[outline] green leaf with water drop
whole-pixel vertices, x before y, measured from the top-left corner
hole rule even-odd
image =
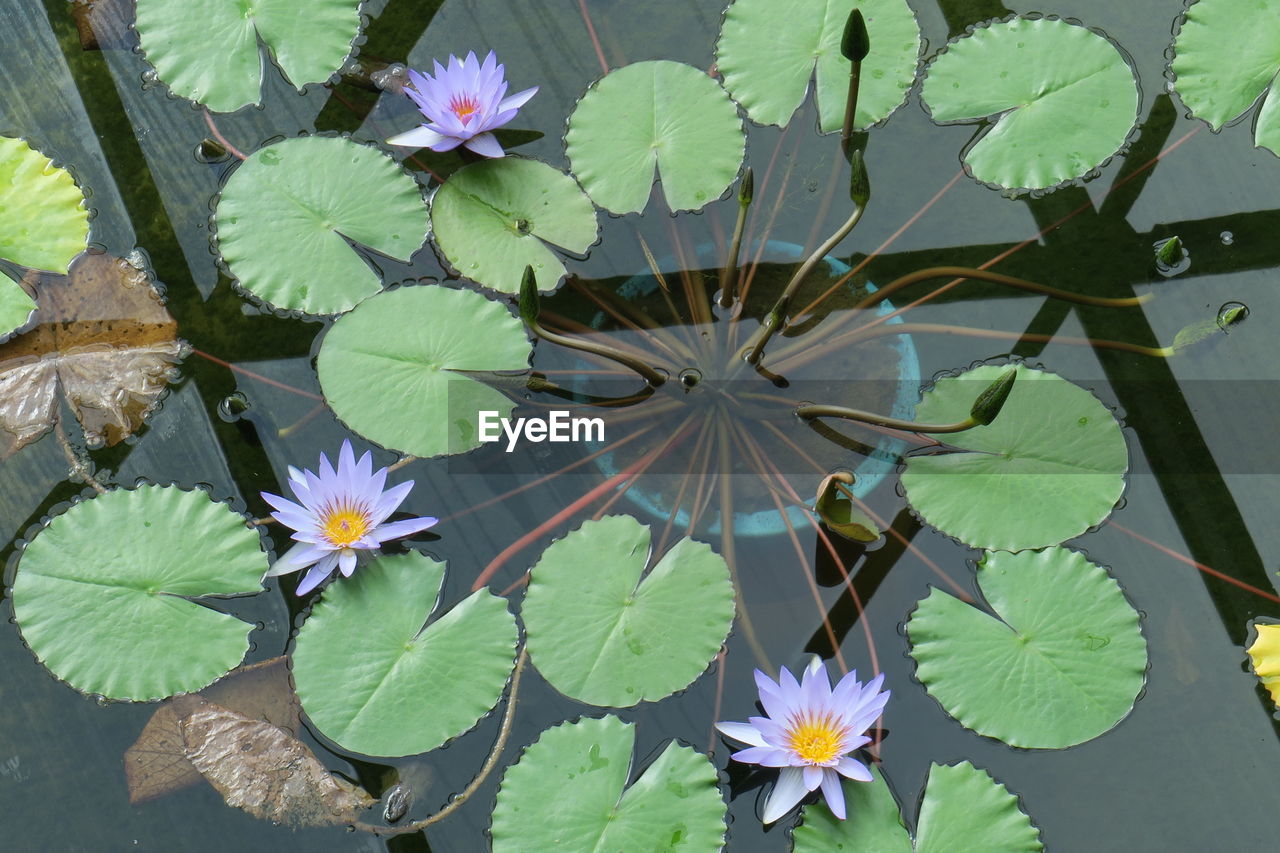
[[[12,592],[15,616],[27,645],[56,676],[78,690],[115,699],[151,700],[201,689],[237,666],[247,651],[251,625],[215,608],[209,597],[251,594],[261,591],[260,579],[268,567],[258,531],[249,528],[244,517],[200,491],[150,485],[131,490],[116,490],[73,505],[42,528],[22,552]]]
[[[926,522],[976,548],[1015,550],[1057,544],[1081,534],[1107,517],[1123,492],[1128,460],[1126,441],[1114,416],[1088,391],[1048,372],[1017,366],[1017,380],[999,416],[991,424],[940,437],[946,444],[944,451],[908,457],[902,480],[910,504]],[[967,417],[974,399],[1008,367],[989,364],[936,383],[917,406],[914,420],[927,423],[955,423]]]
[[[713,853],[722,849],[725,841],[725,805],[718,791],[716,770],[705,756],[673,742],[627,787],[633,773],[634,727],[612,716],[563,723],[544,731],[537,741],[525,749],[519,761],[507,770],[498,792],[491,830],[493,853],[524,853],[528,851],[662,851],[670,853]]]
[[[565,274],[564,264],[550,246],[556,246],[574,253],[583,253],[598,239],[595,209],[572,178],[540,161],[509,156],[470,165],[452,174],[432,199],[432,223],[434,240],[450,264],[465,277],[502,293],[518,293],[525,267],[533,267],[541,290],[552,291]]]
[[[88,235],[88,214],[82,193],[68,172],[52,164],[51,160],[21,139],[0,136],[0,257],[24,266],[66,274],[72,259],[85,249]],[[31,296],[17,283],[0,276],[0,339],[28,322],[37,305]]]
[[[685,538],[675,543],[645,575],[650,558],[650,529],[630,516],[612,516],[587,522],[547,548],[532,570],[522,609],[531,659],[545,678],[562,693],[583,702],[603,706],[628,707],[644,700],[656,701],[687,686],[705,670],[726,639],[734,616],[734,593],[726,562],[707,545]]]
[[[1104,569],[1073,550],[1057,547],[1036,552],[988,553],[978,568],[978,584],[991,614],[934,588],[911,615],[907,628],[919,680],[950,715],[975,732],[1024,748],[1063,748],[1085,742],[1110,730],[1129,713],[1143,684],[1148,651],[1136,613],[1113,578]]]
[[[595,203],[617,214],[642,211],[649,200],[656,168],[670,210],[697,210],[720,197],[737,176],[745,151],[745,134],[735,105],[716,79],[691,66],[669,61],[636,62],[611,72],[588,89],[571,114],[565,139],[572,170]]]
[[[1171,66],[1178,95],[1195,116],[1204,120],[1215,130],[1244,114],[1261,100],[1254,127],[1255,144],[1280,155],[1280,96],[1276,96],[1275,81],[1280,68],[1280,18],[1270,0],[1199,0],[1188,7],[1173,45],[1174,55]]]
[[[805,98],[816,69],[816,95],[822,132],[838,131],[844,124],[851,63],[841,54],[841,42],[849,15],[854,6],[862,10],[870,41],[870,52],[862,63],[855,128],[865,128],[890,116],[904,101],[914,81],[922,43],[920,30],[912,8],[903,0],[736,0],[727,10],[717,48],[718,69],[724,76],[725,86],[755,122],[785,126]]]
[[[514,665],[517,628],[504,600],[484,590],[477,591],[444,614],[428,619],[438,606],[446,565],[414,552],[378,558],[374,564],[359,568],[353,577],[330,584],[299,631],[291,665],[296,692],[309,720],[320,732],[348,750],[374,756],[400,756],[428,752],[469,729],[498,703]]]
[[[428,226],[426,208],[417,183],[391,158],[379,150],[341,137],[316,136],[286,140],[257,150],[233,172],[221,194],[216,213],[217,249],[242,288],[273,307],[316,315],[342,313],[383,287],[378,272],[352,245],[358,245],[406,262],[424,242]]]
[[[263,73],[271,61],[300,92],[307,83],[324,82],[338,70],[349,55],[361,27],[360,0],[307,0],[304,11],[292,0],[137,0],[136,23],[141,48],[161,79],[176,94],[203,104],[216,111],[227,112],[260,101]]]
[[[794,831],[794,853],[837,853],[841,851],[866,851],[870,853],[971,853],[1036,853],[1044,849],[1038,830],[1019,806],[1018,798],[986,772],[966,761],[953,765],[932,764],[919,811],[914,842],[905,827],[895,800],[878,769],[873,767],[874,782],[866,783],[842,780],[848,816],[846,820],[837,820],[822,802],[804,807],[804,824]]]
[[[473,292],[434,285],[403,287],[373,296],[339,319],[325,333],[317,359],[318,378],[327,403],[350,429],[385,447],[421,457],[461,453],[479,446],[479,413],[492,410],[494,418],[510,416],[515,403],[493,387],[465,372],[527,371],[531,348],[522,323],[504,306]]]
[[[1016,19],[981,27],[951,42],[928,67],[921,95],[936,122],[965,122],[995,118],[963,154],[964,163],[976,179],[1008,189],[1043,189],[1083,176],[1111,158],[1124,144],[1137,118],[1139,95],[1133,70],[1115,45],[1096,32],[1060,19]]]

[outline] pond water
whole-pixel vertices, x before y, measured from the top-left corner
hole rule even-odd
[[[768,774],[749,775],[711,724],[757,714],[754,667],[799,669],[816,653],[859,671],[883,671],[891,696],[877,757],[911,827],[931,765],[970,760],[1015,793],[1050,851],[1247,850],[1273,845],[1278,732],[1272,706],[1244,656],[1251,619],[1280,617],[1280,528],[1272,520],[1280,460],[1269,434],[1279,422],[1274,344],[1280,158],[1254,146],[1250,118],[1214,134],[1170,95],[1166,56],[1182,0],[1063,0],[1055,6],[963,0],[911,0],[930,56],[974,23],[1037,12],[1082,21],[1122,46],[1140,82],[1139,125],[1128,146],[1086,182],[1012,199],[962,173],[975,124],[935,125],[914,86],[904,106],[870,134],[865,156],[874,191],[867,215],[833,255],[859,270],[855,288],[937,265],[978,267],[1100,297],[1150,296],[1140,308],[1082,307],[972,280],[910,311],[911,357],[926,380],[1013,356],[1088,388],[1122,422],[1131,468],[1119,506],[1098,528],[1067,543],[1110,571],[1140,615],[1150,663],[1134,710],[1109,732],[1069,749],[1018,749],[960,726],[917,680],[904,623],[933,587],[980,597],[973,568],[982,555],[913,516],[895,470],[864,499],[894,530],[868,547],[841,541],[836,550],[854,578],[849,588],[816,531],[792,511],[784,525],[772,508],[812,497],[824,472],[862,460],[796,424],[791,407],[846,392],[879,413],[894,410],[905,351],[895,335],[858,350],[831,348],[779,387],[737,364],[727,318],[697,325],[659,296],[716,277],[738,206],[732,192],[700,213],[600,216],[600,241],[566,263],[575,280],[542,302],[543,310],[620,347],[644,347],[649,337],[615,321],[609,298],[651,308],[661,332],[690,337],[696,382],[605,418],[607,442],[648,425],[653,431],[591,465],[581,461],[602,445],[486,447],[468,455],[407,462],[390,476],[417,484],[401,510],[442,520],[413,544],[449,565],[442,600],[447,608],[466,598],[477,576],[519,602],[522,577],[547,545],[600,513],[636,515],[664,545],[687,532],[730,559],[743,613],[718,660],[687,688],[664,700],[610,711],[636,724],[636,767],[643,768],[673,739],[711,756],[728,802],[727,850],[789,851],[791,818],[763,828],[759,816]],[[274,313],[238,292],[209,242],[215,200],[237,159],[217,151],[203,111],[157,84],[137,46],[129,0],[0,0],[0,134],[24,137],[75,173],[93,211],[90,242],[117,258],[141,249],[192,352],[146,427],[115,447],[88,448],[67,408],[69,443],[105,485],[198,484],[257,519],[271,512],[259,492],[281,492],[291,466],[314,468],[319,452],[333,457],[345,437],[386,466],[402,457],[349,431],[325,405],[314,362],[329,321]],[[503,762],[459,810],[422,832],[385,839],[342,827],[287,829],[232,808],[206,783],[131,804],[124,755],[158,706],[92,700],[52,677],[26,646],[9,605],[0,638],[0,793],[4,850],[485,850],[501,772],[550,725],[604,711],[561,694],[528,666]],[[601,69],[654,58],[711,68],[725,0],[523,0],[369,0],[359,58],[367,72],[397,61],[422,70],[451,53],[498,51],[514,88],[541,87],[512,126],[543,133],[514,151],[565,169],[564,121]],[[748,254],[766,239],[811,251],[849,216],[849,166],[807,102],[786,130],[747,123],[747,157],[757,184],[745,242]],[[317,131],[377,143],[417,121],[408,98],[370,86],[357,70],[300,94],[268,64],[261,106],[213,116],[217,133],[242,151]],[[414,791],[411,820],[432,814],[473,779],[499,732],[502,707],[442,749],[396,760],[355,756],[308,728],[298,733],[326,767],[381,797],[399,780]],[[94,493],[69,475],[64,446],[53,432],[0,462],[0,527],[12,586],[22,544],[72,501]],[[314,598],[296,598],[292,577],[222,608],[254,625],[247,664],[287,654]],[[1090,337],[1157,347],[1234,301],[1249,306],[1248,320],[1169,360],[1082,342]],[[369,254],[384,283],[460,282],[429,247],[405,263]],[[598,364],[539,341],[532,366],[557,381]],[[408,166],[425,186],[463,165],[458,155],[424,152]],[[762,313],[795,263],[763,264],[751,308]],[[657,451],[663,460],[622,496],[599,484]],[[1174,271],[1157,267],[1154,245],[1177,234],[1188,256]],[[633,394],[638,383],[599,376],[578,389],[602,396]],[[728,416],[716,399],[756,394],[760,411]],[[842,288],[823,324],[833,323],[868,290]],[[666,279],[660,290],[634,283],[649,267],[646,245]],[[750,454],[746,443],[774,441],[782,422],[791,441]],[[720,422],[752,424],[742,440],[719,434]],[[771,486],[749,460],[763,456],[777,465]],[[801,296],[805,305],[832,280],[825,270]],[[279,524],[264,526],[278,553],[288,538]],[[853,427],[854,440],[875,446],[883,433]],[[973,334],[930,332],[923,323],[968,328]],[[721,521],[738,512],[736,537]],[[804,338],[776,337],[777,351]]]

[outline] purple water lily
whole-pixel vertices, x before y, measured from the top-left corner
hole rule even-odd
[[[509,122],[523,105],[539,90],[537,86],[506,97],[505,67],[497,62],[495,52],[491,51],[481,64],[472,51],[462,60],[451,54],[446,68],[434,61],[434,77],[412,70],[408,71],[411,84],[404,89],[427,121],[417,128],[387,139],[388,144],[430,149],[439,152],[449,151],[461,145],[482,156],[493,158],[503,157],[505,153],[491,131]]]
[[[296,531],[292,537],[297,543],[271,565],[265,576],[279,576],[312,567],[297,588],[297,595],[305,594],[319,585],[336,567],[348,578],[357,567],[357,551],[375,551],[383,542],[421,532],[437,523],[436,517],[422,517],[384,523],[406,498],[413,485],[411,480],[384,491],[388,468],[372,471],[371,454],[367,452],[356,462],[349,440],[343,441],[336,471],[324,454],[320,455],[319,475],[289,466],[289,486],[302,504],[262,491],[262,497],[276,510],[272,518]]]
[[[867,767],[847,754],[871,741],[863,734],[880,715],[888,699],[889,691],[880,692],[883,673],[864,686],[852,671],[843,677],[833,690],[822,662],[816,656],[799,681],[784,667],[777,684],[758,669],[755,678],[766,717],[751,717],[747,723],[721,722],[715,725],[723,734],[750,746],[731,755],[735,761],[781,768],[779,778],[764,807],[763,822],[769,825],[785,815],[809,792],[820,787],[832,814],[843,820],[846,815],[841,777],[866,782],[874,780]]]

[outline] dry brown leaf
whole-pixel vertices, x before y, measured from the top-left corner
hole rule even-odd
[[[40,437],[54,426],[60,414],[59,393],[66,399],[78,418],[90,445],[115,444],[134,433],[154,406],[185,352],[185,344],[176,338],[177,326],[145,271],[104,253],[84,252],[73,261],[67,276],[31,271],[23,278],[23,286],[35,295],[37,306],[31,330],[0,346],[0,430],[0,449],[5,457]]]
[[[203,777],[185,756],[178,714],[171,699],[160,705],[136,741],[125,753],[125,770],[131,804],[145,802],[199,783]],[[296,736],[301,726],[297,700],[290,687],[286,657],[280,656],[236,670],[198,695],[252,719],[269,722]]]
[[[178,712],[186,757],[222,796],[226,802],[253,815],[293,827],[347,825],[355,822],[374,801],[363,789],[329,773],[306,746],[279,727],[250,718],[193,695],[174,699],[174,708]]]

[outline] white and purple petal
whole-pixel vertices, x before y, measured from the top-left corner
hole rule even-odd
[[[803,773],[799,768],[787,767],[780,772],[778,781],[766,801],[762,818],[763,823],[770,824],[785,816],[808,792],[803,781]]]

